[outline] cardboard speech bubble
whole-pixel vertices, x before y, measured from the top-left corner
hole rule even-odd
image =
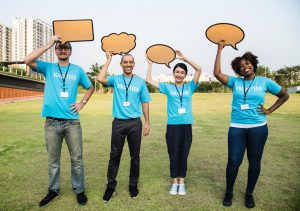
[[[61,44],[63,44],[66,42],[92,41],[94,40],[93,25],[93,21],[90,19],[79,19],[77,20],[57,20],[53,21],[52,26],[53,24],[53,33],[54,35],[58,35],[61,39]]]
[[[107,36],[102,37],[101,41],[102,45],[102,49],[104,52],[108,50],[114,51],[113,52],[113,54],[124,54],[128,53],[135,48],[136,44],[136,36],[133,34],[128,34],[125,32],[119,33],[121,34],[112,33]]]
[[[153,62],[156,63],[161,64],[165,64],[169,69],[170,67],[170,65],[169,65],[176,57],[176,52],[169,46],[162,44],[157,44],[150,46],[146,51],[147,58]]]
[[[225,44],[223,45],[232,46],[236,51],[237,49],[236,45],[241,42],[244,38],[245,35],[243,30],[239,27],[233,24],[227,23],[218,23],[209,27],[206,31],[206,37],[212,42],[216,44],[217,44],[221,41],[224,40]]]

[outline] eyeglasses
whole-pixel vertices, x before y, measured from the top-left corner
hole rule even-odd
[[[62,47],[58,47],[55,49],[59,51],[66,50],[64,51],[69,51],[72,49],[70,47],[66,46]]]

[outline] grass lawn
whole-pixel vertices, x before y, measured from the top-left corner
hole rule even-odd
[[[225,185],[225,171],[227,159],[227,134],[230,117],[231,101],[231,94],[195,94],[193,100],[193,110],[195,121],[193,128],[193,141],[189,157],[186,183],[188,192],[186,196],[171,196],[168,192],[170,179],[169,174],[169,163],[165,140],[166,120],[166,96],[159,94],[153,94],[150,106],[150,135],[142,139],[140,181],[139,185],[140,195],[137,199],[132,200],[128,192],[129,168],[130,158],[127,144],[125,145],[117,179],[118,183],[115,196],[109,204],[101,201],[105,189],[107,168],[110,150],[112,95],[94,95],[81,113],[81,122],[83,130],[83,140],[86,192],[89,201],[86,206],[80,207],[77,203],[71,187],[70,174],[70,161],[66,145],[63,144],[61,164],[61,196],[48,206],[44,210],[213,210],[228,209],[222,206],[222,201]],[[44,142],[44,119],[40,117],[42,103],[41,99],[32,101],[20,102],[0,105],[0,210],[39,210],[38,203],[47,193],[48,183],[48,177],[47,154]],[[254,193],[257,210],[300,210],[300,95],[290,95],[289,101],[268,118],[269,134],[263,157],[261,174]],[[244,206],[244,192],[246,187],[248,162],[245,156],[236,181],[232,210],[247,210]],[[267,94],[267,106],[274,102],[276,98]]]

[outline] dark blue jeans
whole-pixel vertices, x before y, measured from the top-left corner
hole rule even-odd
[[[230,127],[228,134],[228,161],[226,171],[226,192],[233,192],[233,187],[238,173],[239,167],[243,160],[245,149],[247,150],[247,156],[249,164],[248,171],[248,179],[246,191],[248,194],[253,192],[260,173],[261,165],[261,160],[263,152],[264,146],[266,142],[268,134],[268,129],[267,125],[257,127],[253,128],[238,128]]]

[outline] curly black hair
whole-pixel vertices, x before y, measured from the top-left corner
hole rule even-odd
[[[247,52],[241,57],[237,57],[233,60],[232,60],[231,64],[232,68],[236,74],[240,75],[241,77],[242,75],[240,69],[240,64],[241,60],[245,60],[250,62],[253,66],[254,68],[254,73],[256,73],[257,68],[259,61],[256,59],[259,58],[255,55],[251,53],[253,52]]]

